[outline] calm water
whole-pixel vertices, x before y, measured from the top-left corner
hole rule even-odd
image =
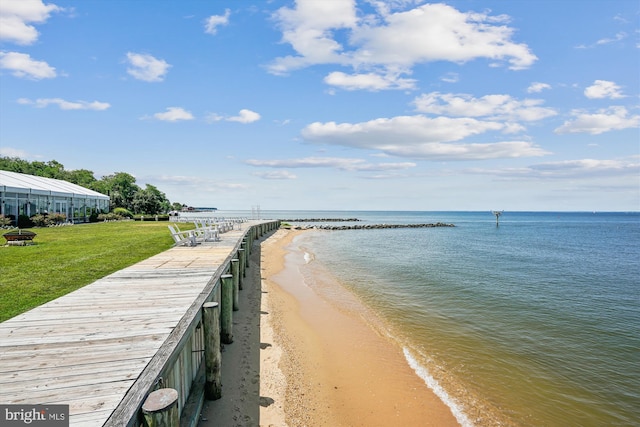
[[[389,333],[403,346],[408,363],[451,406],[462,425],[593,426],[640,426],[640,213],[504,213],[497,228],[491,212],[261,212],[261,218],[359,218],[365,223],[404,223],[443,222],[456,224],[455,228],[360,230],[305,233],[300,242],[316,262],[329,267],[335,276],[383,318]]]

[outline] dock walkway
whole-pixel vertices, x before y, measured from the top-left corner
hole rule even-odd
[[[250,227],[265,223],[267,221],[250,221],[242,224],[242,230],[231,230],[220,235],[220,242],[204,242],[194,247],[175,247],[101,279],[73,292],[6,321],[0,324],[0,404],[68,404],[70,408],[70,426],[104,426],[130,390],[188,312],[194,310],[194,303],[202,299],[203,292],[210,292],[213,278],[220,275],[220,267],[226,265]]]

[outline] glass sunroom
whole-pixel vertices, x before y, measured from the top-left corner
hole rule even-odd
[[[49,214],[53,213],[64,214],[69,222],[75,223],[88,222],[92,213],[105,213],[109,211],[109,196],[94,191],[66,181],[0,170],[0,214],[15,220],[21,215],[32,216],[38,214]]]

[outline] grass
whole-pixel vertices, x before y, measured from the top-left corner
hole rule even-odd
[[[30,230],[38,233],[31,246],[0,246],[0,322],[8,319],[84,286],[115,272],[168,249],[174,244],[165,222],[142,222],[127,221],[89,224],[50,228],[34,228]]]

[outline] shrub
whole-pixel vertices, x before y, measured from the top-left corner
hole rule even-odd
[[[170,218],[168,214],[137,214],[132,217],[136,221],[168,221]]]
[[[114,209],[113,210],[113,214],[117,215],[123,218],[133,218],[133,214],[128,210],[125,208],[119,207]]]
[[[24,215],[19,215],[17,224],[19,228],[28,228],[33,227],[33,223],[29,217],[30,216]]]
[[[12,219],[8,216],[0,215],[0,227],[9,227],[12,223]]]
[[[56,225],[61,224],[66,222],[66,215],[61,213],[53,213],[48,215],[47,220],[47,224],[50,225]]]
[[[97,217],[98,221],[114,221],[121,220],[124,218],[123,217],[113,212],[110,212],[105,214],[103,213],[98,215]]]
[[[47,218],[45,215],[41,214],[37,214],[33,216],[32,215],[31,220],[34,226],[39,227],[43,227],[47,225]]]

